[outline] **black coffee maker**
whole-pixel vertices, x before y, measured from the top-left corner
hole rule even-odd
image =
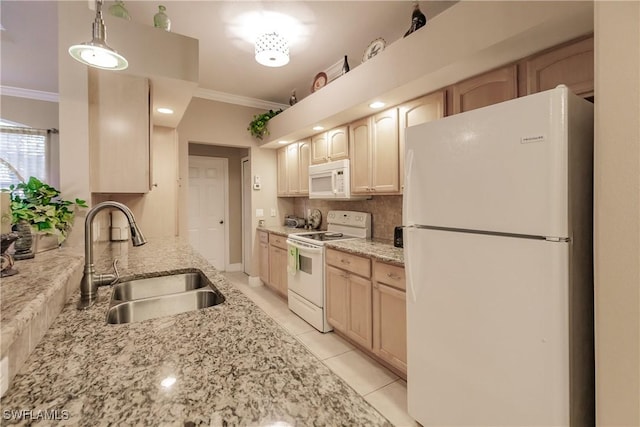
[[[403,227],[401,226],[396,226],[394,229],[394,246],[399,248],[403,248]]]

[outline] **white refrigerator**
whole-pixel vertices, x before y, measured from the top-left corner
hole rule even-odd
[[[406,169],[403,205],[405,266],[407,271],[408,412],[424,426],[594,426],[593,267],[592,251],[593,105],[569,92],[564,85],[554,89],[409,128],[406,134]]]

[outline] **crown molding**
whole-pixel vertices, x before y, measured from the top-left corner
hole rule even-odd
[[[238,95],[201,88],[197,88],[193,96],[196,97],[221,102],[239,105],[256,108],[267,109],[284,109],[289,108],[289,105],[272,102]]]
[[[6,86],[0,86],[0,94],[4,96],[8,96],[24,98],[44,101],[53,102],[59,102],[59,94],[57,93],[41,91],[29,89]]]

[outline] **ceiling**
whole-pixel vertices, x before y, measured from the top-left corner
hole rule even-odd
[[[286,105],[293,89],[299,101],[310,93],[312,81],[318,72],[323,71],[341,61],[345,54],[352,69],[361,63],[364,50],[374,39],[383,38],[388,45],[400,39],[410,26],[414,1],[388,1],[162,1],[171,20],[171,31],[198,39],[200,52],[199,89],[220,92]],[[57,19],[56,1],[23,1],[1,0],[2,43],[2,85],[57,93]],[[283,67],[272,68],[259,65],[254,59],[254,46],[251,40],[257,32],[274,31],[291,34],[290,47],[291,62]],[[128,1],[125,5],[133,21],[145,25],[152,25],[159,1]],[[421,1],[419,6],[428,19],[433,17],[455,3],[451,1]],[[286,20],[272,25],[272,17],[286,15]],[[43,56],[24,54],[36,49],[43,52]],[[87,21],[87,41],[90,37],[91,23]],[[105,1],[105,12],[113,2]]]

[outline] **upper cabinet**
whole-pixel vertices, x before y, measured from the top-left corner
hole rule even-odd
[[[89,117],[90,139],[91,191],[98,193],[147,193],[150,189],[150,88],[148,79],[114,72],[89,69]]]
[[[311,139],[311,164],[318,164],[338,160],[349,158],[349,145],[348,130],[347,126],[342,126],[314,136]]]
[[[310,161],[310,141],[308,139],[293,143],[281,148],[277,152],[277,176],[278,196],[303,196],[308,195],[309,186],[308,181],[308,169]]]
[[[399,122],[399,130],[400,186],[402,190],[404,187],[404,170],[405,133],[407,127],[418,125],[442,118],[445,114],[445,107],[446,91],[442,90],[414,100],[404,104],[398,108]]]
[[[530,94],[554,88],[560,84],[566,85],[570,90],[578,95],[585,97],[593,96],[594,92],[594,39],[592,37],[563,46],[526,59],[522,63],[521,70],[524,70],[526,86],[523,94]]]
[[[512,99],[517,97],[517,65],[510,65],[505,67],[476,76],[458,83],[452,86],[452,108],[451,113],[455,114],[479,108]]]
[[[399,190],[399,145],[398,122],[398,111],[396,107],[355,122],[350,125],[351,153],[351,193],[372,195],[377,194],[397,194]]]

